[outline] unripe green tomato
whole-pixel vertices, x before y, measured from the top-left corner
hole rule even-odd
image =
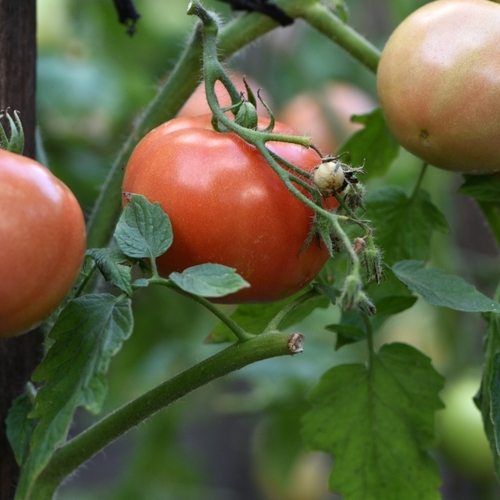
[[[500,169],[500,5],[487,0],[438,0],[426,4],[403,21],[392,34],[383,50],[377,73],[377,89],[382,110],[391,131],[404,148],[434,166],[453,171],[471,173],[490,173]]]
[[[28,331],[43,321],[60,304],[75,282],[84,256],[86,243],[85,222],[80,205],[68,187],[47,169],[33,160],[4,150],[0,151],[0,337],[9,337]]]

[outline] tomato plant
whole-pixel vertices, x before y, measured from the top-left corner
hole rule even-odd
[[[289,192],[256,148],[248,144],[235,134],[216,132],[211,125],[211,114],[197,117],[176,118],[158,127],[145,136],[135,149],[127,166],[123,184],[123,191],[143,195],[151,202],[158,202],[170,217],[174,234],[174,242],[165,254],[157,259],[158,271],[166,278],[173,272],[180,272],[191,266],[207,263],[216,263],[235,268],[240,275],[250,283],[251,287],[219,300],[229,303],[273,301],[290,296],[304,287],[319,273],[329,255],[326,245],[315,238],[308,246],[304,247],[312,228],[313,212]],[[269,149],[308,172],[320,164],[321,158],[315,151],[299,145],[280,142],[269,142]],[[293,130],[277,122],[273,131],[279,133],[296,134]],[[333,197],[324,204],[333,210],[338,204]]]
[[[498,43],[498,25],[500,21],[500,5],[486,0],[440,0],[431,2],[417,10],[402,22],[390,37],[383,51],[377,73],[377,87],[382,109],[388,125],[398,141],[408,150],[434,166],[454,171],[472,173],[490,173],[500,169],[498,139],[500,132],[500,104],[498,97],[500,62],[500,47]]]
[[[176,22],[187,13],[181,2],[170,2],[167,28],[152,2],[142,2],[140,19],[131,2],[114,2],[133,39],[124,38],[123,27],[112,43],[112,26],[92,38],[93,49],[86,48],[82,38],[98,34],[104,21],[78,32],[69,44],[65,28],[62,45],[75,63],[74,79],[66,80],[68,66],[41,60],[53,77],[40,86],[40,99],[53,92],[38,116],[54,170],[84,181],[97,197],[87,222],[88,256],[76,287],[40,330],[47,333],[44,356],[30,377],[11,382],[5,356],[0,364],[0,386],[14,389],[5,428],[20,474],[1,473],[16,490],[15,500],[52,500],[56,497],[129,498],[219,498],[221,491],[233,498],[256,498],[257,491],[244,491],[240,474],[219,459],[247,468],[230,449],[255,447],[252,476],[270,498],[326,497],[320,482],[346,500],[433,500],[446,495],[450,469],[441,475],[434,418],[446,402],[441,446],[444,455],[448,416],[465,411],[448,397],[442,372],[460,373],[466,365],[481,365],[484,373],[468,387],[481,414],[496,473],[500,475],[498,440],[500,433],[500,295],[497,255],[484,260],[463,251],[459,230],[476,246],[481,225],[444,214],[456,214],[455,177],[423,164],[402,150],[388,128],[394,126],[386,103],[397,97],[400,115],[431,105],[449,122],[450,134],[467,144],[467,126],[473,133],[488,96],[484,74],[464,84],[459,70],[446,91],[439,91],[436,78],[413,60],[408,72],[420,68],[402,96],[396,86],[384,96],[383,76],[391,40],[383,54],[378,80],[383,110],[351,107],[346,93],[341,100],[348,114],[367,112],[346,124],[342,146],[324,146],[301,110],[298,125],[257,116],[255,95],[224,69],[224,61],[244,74],[254,75],[281,107],[292,96],[317,87],[312,101],[327,104],[328,89],[339,80],[373,91],[381,52],[357,31],[359,8],[352,26],[343,1],[287,0],[264,2],[225,1],[238,11],[224,23],[229,6],[215,0],[213,13],[198,0],[190,0],[186,10],[197,22]],[[34,259],[20,251],[5,261],[23,261],[16,278],[55,265],[29,303],[20,306],[24,314],[59,282],[70,249],[69,238],[79,225],[70,220],[61,231],[51,229],[58,219],[40,220],[42,205],[26,187],[7,207],[37,205],[38,239],[21,250],[36,250]],[[494,61],[497,49],[488,46],[491,25],[481,18],[482,9],[498,9],[484,0],[440,0],[425,7],[449,12],[432,32],[442,35],[436,58],[463,51],[467,22],[478,18],[489,28],[468,37],[472,56],[458,65],[466,74],[487,45]],[[465,176],[459,193],[476,199],[496,241],[500,242],[500,184],[498,176]],[[88,487],[88,479],[59,486],[89,459],[112,462],[116,455],[127,471],[125,482],[107,476],[105,488],[83,493],[69,490]],[[127,128],[132,128],[96,192],[91,173],[96,148],[113,154]],[[114,127],[128,107],[134,117],[159,73],[176,58],[153,98],[138,119]],[[476,93],[477,109],[470,103],[457,105],[468,113],[455,119],[443,109],[470,86]],[[488,473],[474,476],[485,485],[473,500],[499,497]],[[58,248],[63,240],[64,254],[43,265],[44,237]],[[193,93],[199,100],[193,113],[205,115],[175,118]],[[419,43],[409,35],[398,47],[409,51],[398,60],[404,66]],[[408,11],[422,0],[388,0],[394,11]],[[0,339],[0,355],[16,344],[38,336]],[[364,1],[361,11],[371,23],[380,21],[372,2]],[[449,35],[450,12],[471,8]],[[126,437],[104,455],[100,450],[133,431],[132,454]],[[175,28],[193,26],[190,37],[170,38]],[[80,9],[112,9],[112,3],[81,3]],[[450,147],[445,155],[454,165],[464,149]],[[72,128],[83,140],[69,142],[59,131]],[[261,43],[251,43],[283,22],[287,25]],[[19,210],[0,218],[2,227],[12,219],[19,229]],[[328,116],[343,124],[342,111],[325,106]],[[429,332],[440,349],[425,353]],[[377,41],[388,36],[386,21],[381,33],[366,32]],[[154,38],[146,38],[148,19],[156,25]],[[46,12],[50,34],[55,18],[50,6]],[[77,423],[83,409],[96,417],[88,427],[88,415]],[[61,11],[66,29],[75,16]],[[82,97],[77,115],[71,113],[72,102]],[[494,103],[486,120],[495,126]],[[9,290],[19,290],[20,281],[9,281]],[[249,44],[242,57],[226,60]],[[168,406],[146,426],[138,425]],[[484,61],[483,68],[495,75],[497,70]],[[142,69],[155,58],[160,67]],[[10,231],[3,241],[27,231]],[[13,492],[1,493],[0,500],[10,500]],[[109,70],[111,86],[101,85]],[[254,369],[239,370],[266,359]],[[446,273],[435,266],[446,262]],[[323,269],[313,286],[306,286]]]
[[[84,218],[78,202],[70,190],[48,170],[33,160],[4,150],[0,150],[0,183],[2,190],[0,201],[0,239],[2,243],[0,265],[0,336],[4,337],[23,333],[40,323],[60,304],[76,280],[83,258],[86,243]]]

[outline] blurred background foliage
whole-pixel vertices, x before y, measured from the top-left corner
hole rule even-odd
[[[334,349],[336,335],[323,327],[338,320],[340,312],[332,306],[318,310],[293,329],[307,334],[306,351],[298,357],[263,362],[205,387],[159,414],[97,456],[61,489],[60,500],[198,500],[323,500],[337,498],[325,490],[331,458],[319,453],[307,453],[300,441],[300,417],[307,408],[306,395],[326,369],[336,364],[364,360],[364,344]],[[112,0],[42,0],[38,2],[38,121],[50,168],[71,187],[88,215],[111,164],[134,121],[154,95],[158,84],[167,77],[195,21],[185,14],[188,0],[135,0],[140,16],[135,37],[127,36],[125,27],[119,24]],[[444,476],[443,497],[455,500],[488,498],[495,489],[487,448],[480,434],[480,418],[470,399],[478,385],[483,323],[479,317],[430,308],[420,301],[412,309],[389,320],[378,335],[378,342],[402,341],[411,343],[433,358],[435,368],[450,379],[444,397],[463,419],[461,428],[446,409],[438,420],[443,441],[435,454]],[[134,334],[112,364],[107,412],[220,348],[202,343],[217,321],[202,308],[169,290],[147,289],[138,293],[135,299],[136,324]],[[342,125],[342,111],[328,107],[327,86],[337,80],[358,87],[372,106],[376,105],[375,76],[299,19],[292,27],[276,29],[229,60],[226,67],[249,77],[264,89],[278,117],[298,95],[306,93],[325,108]],[[430,169],[424,185],[450,222],[450,235],[435,237],[433,257],[436,266],[457,273],[489,295],[498,277],[495,264],[496,250],[472,201],[454,194],[461,181],[455,174]],[[381,49],[395,26],[425,0],[347,0],[351,25]],[[418,174],[420,162],[403,151],[384,179],[363,179],[370,190],[394,184],[410,190]],[[205,0],[204,4],[227,19],[234,15],[226,4],[215,0]],[[81,412],[72,432],[76,432],[93,422],[90,416]],[[362,112],[345,96],[341,104],[350,114]],[[298,121],[306,125],[307,109],[297,107]],[[332,152],[351,130],[345,125],[340,138],[332,144]],[[458,435],[476,436],[460,448]]]

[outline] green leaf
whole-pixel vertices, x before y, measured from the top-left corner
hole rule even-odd
[[[491,408],[491,420],[493,433],[494,449],[496,450],[497,456],[500,452],[500,353],[496,353],[493,358],[492,363],[492,375],[490,380],[488,389]]]
[[[38,392],[30,417],[39,419],[31,440],[30,453],[23,468],[19,488],[20,498],[27,497],[33,486],[33,482],[44,469],[56,449],[64,443],[76,409],[80,406],[95,414],[101,410],[107,391],[107,386],[105,378],[111,359],[120,349],[123,343],[131,334],[133,327],[133,319],[130,299],[106,294],[90,294],[70,301],[58,318],[49,337],[55,341],[42,362],[33,373],[33,381],[45,383]]]
[[[366,115],[352,116],[352,122],[364,124],[365,128],[355,133],[338,149],[337,153],[340,154],[347,152],[343,157],[342,161],[352,165],[361,165],[365,164],[365,170],[372,176],[380,176],[385,174],[394,160],[397,156],[399,151],[399,145],[390,132],[383,117],[381,110],[378,108]]]
[[[428,269],[424,268],[424,262],[410,260],[396,263],[392,268],[396,276],[412,290],[418,293],[427,302],[432,305],[447,307],[456,310],[468,312],[500,312],[500,304],[479,292],[474,286],[467,283],[460,277],[446,274],[442,271],[438,269]]]
[[[366,333],[362,326],[358,326],[351,324],[341,324],[336,324],[328,325],[324,328],[335,333],[336,333],[337,337],[335,347],[335,351],[346,345],[364,340],[366,339]]]
[[[397,314],[406,310],[410,308],[414,305],[418,298],[414,296],[388,296],[382,298],[376,302],[377,313],[377,317],[380,321],[380,317],[384,317],[384,320],[393,315]]]
[[[261,304],[241,304],[230,317],[247,332],[255,334],[260,334],[267,326],[272,319],[288,304],[302,295],[303,292],[286,299],[271,303]],[[321,296],[317,296],[303,303],[289,314],[281,324],[281,328],[283,329],[298,323],[310,315],[313,310],[317,308],[326,308],[330,304],[329,300]],[[231,342],[236,340],[235,336],[225,324],[220,322],[212,331],[205,340],[206,343],[214,343]]]
[[[448,230],[447,222],[444,216],[431,201],[428,192],[420,190],[414,198],[409,198],[402,189],[395,187],[390,187],[375,192],[365,200],[365,206],[372,224],[376,229],[375,233],[377,244],[384,249],[384,260],[386,264],[391,265],[398,261],[411,259],[424,260],[428,258],[432,234],[435,230],[446,234]]]
[[[318,282],[314,282],[316,283],[313,283],[314,288],[319,292],[325,297],[329,299],[331,303],[335,304],[337,300],[340,295],[340,291],[324,283]]]
[[[344,500],[438,500],[440,479],[437,467],[427,452],[435,443],[434,430],[434,411],[443,407],[438,395],[444,384],[443,378],[431,367],[430,359],[409,345],[397,343],[384,345],[372,358],[370,367],[358,364],[336,366],[328,371],[311,393],[309,399],[313,406],[303,419],[303,435],[309,449],[327,451],[335,460],[329,483],[331,490],[340,494]]]
[[[458,192],[471,197],[478,201],[496,203],[496,204],[500,203],[500,178],[496,175],[464,175],[464,184],[459,188]]]
[[[500,478],[500,314],[491,313],[488,319],[488,326],[484,335],[485,359],[483,374],[480,390],[475,398],[475,402],[481,412],[485,431],[492,453],[496,475]]]
[[[125,255],[135,258],[148,258],[152,260],[166,252],[171,245],[173,240],[172,227],[169,219],[157,201],[152,204],[143,196],[133,194],[123,211],[116,228],[114,235],[118,245]]]
[[[27,394],[20,394],[13,402],[6,419],[7,437],[14,452],[15,458],[18,465],[22,464],[29,448],[29,444],[36,421],[27,417],[33,408],[33,403]]]
[[[169,279],[185,292],[205,297],[221,297],[233,293],[250,286],[243,278],[236,273],[235,269],[225,266],[217,264],[203,264],[188,268],[181,273],[174,272],[170,274]]]
[[[132,295],[131,276],[131,267],[130,262],[126,255],[118,248],[102,248],[98,249],[91,249],[86,252],[95,262],[105,280],[131,296]]]

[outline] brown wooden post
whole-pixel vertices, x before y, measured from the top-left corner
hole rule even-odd
[[[36,0],[0,0],[0,108],[4,109],[8,107],[12,110],[19,110],[25,134],[25,147],[24,154],[31,157],[35,156],[35,99],[36,77]],[[21,393],[34,368],[39,361],[41,349],[41,336],[37,330],[18,337],[0,340],[0,500],[9,500],[13,498],[19,471],[6,438],[5,417],[13,399]]]

